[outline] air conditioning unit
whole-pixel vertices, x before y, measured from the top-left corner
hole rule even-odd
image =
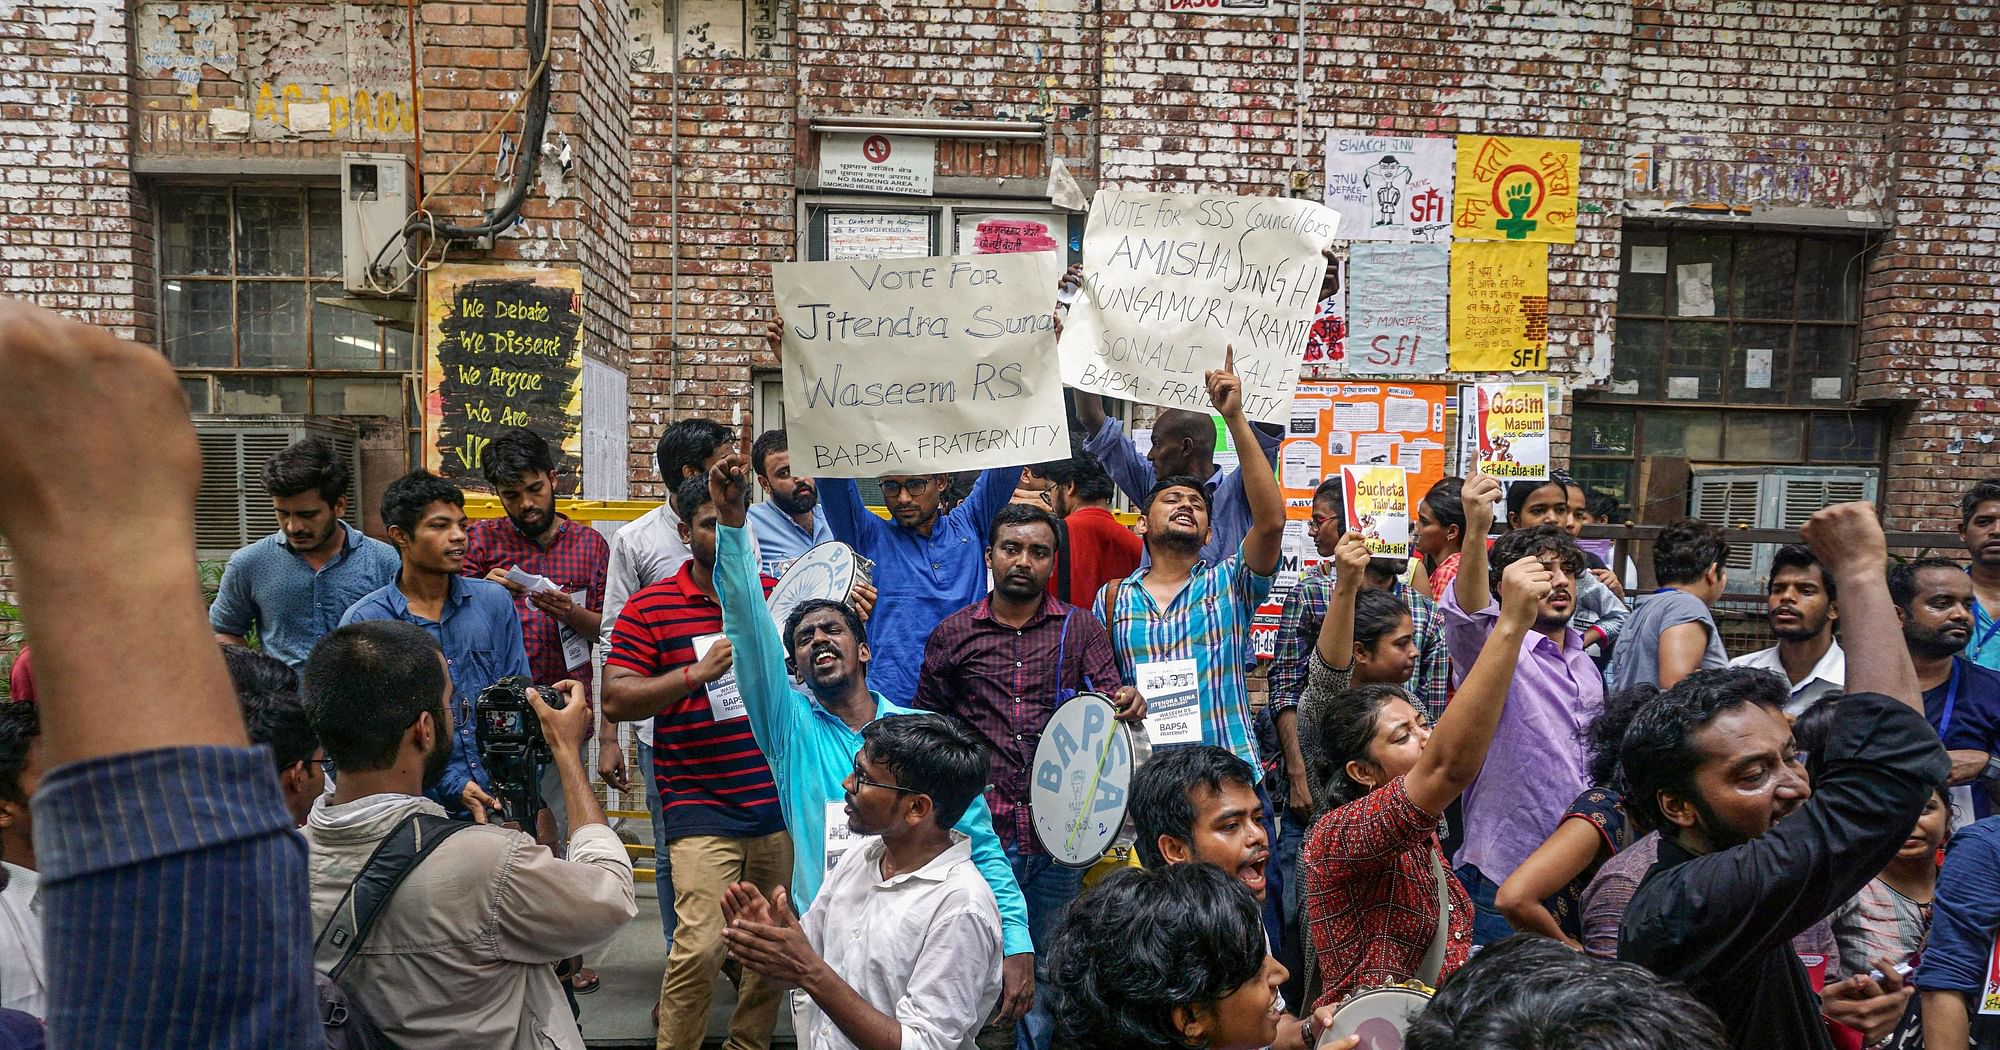
[[[1877,500],[1879,474],[1876,468],[1787,466],[1750,469],[1697,470],[1692,477],[1692,517],[1726,528],[1777,529],[1795,533],[1815,511],[1836,503]],[[1733,544],[1726,565],[1732,575],[1731,592],[1766,590],[1774,547],[1770,545]]]
[[[359,492],[363,490],[359,451],[359,430],[354,424],[339,420],[290,416],[197,416],[193,418],[202,457],[202,478],[196,511],[197,555],[203,559],[226,558],[231,552],[275,531],[275,522],[268,497],[262,488],[261,471],[271,456],[294,442],[310,436],[329,440],[351,467],[350,498],[346,520],[357,528],[361,527]]]
[[[411,213],[411,182],[407,160],[402,154],[349,152],[342,154],[342,245],[344,290],[350,295],[381,297],[400,287],[411,271],[404,253],[403,228]],[[394,294],[409,295],[408,289],[401,289]]]

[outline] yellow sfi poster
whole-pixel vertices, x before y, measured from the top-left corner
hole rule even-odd
[[[1579,141],[1486,136],[1459,136],[1457,140],[1453,233],[1458,238],[1574,244],[1578,209],[1580,146]]]
[[[1545,370],[1548,336],[1548,245],[1473,241],[1454,244],[1450,262],[1449,331],[1449,369],[1455,372],[1516,372]]]

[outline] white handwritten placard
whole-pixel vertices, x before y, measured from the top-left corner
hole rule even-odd
[[[1369,375],[1432,375],[1446,370],[1449,275],[1449,245],[1358,242],[1351,247],[1347,272],[1350,285],[1348,301],[1348,331],[1345,356],[1349,373]]]
[[[1204,372],[1222,367],[1226,349],[1233,347],[1236,372],[1242,378],[1245,415],[1255,421],[1286,423],[1327,265],[1322,252],[1332,241],[1336,215],[1317,203],[1284,198],[1100,190],[1093,200],[1084,241],[1084,287],[1066,322],[1061,344],[1063,379],[1068,386],[1138,402],[1198,411],[1208,411]]]
[[[773,266],[775,298],[785,325],[782,350],[787,424],[796,471],[824,477],[866,477],[947,472],[1019,465],[1069,456],[1066,421],[1052,317],[1063,263],[1055,252],[912,259],[780,264]]]
[[[1328,132],[1325,153],[1325,202],[1340,215],[1337,233],[1342,240],[1441,242],[1450,240],[1455,139],[1356,135]]]

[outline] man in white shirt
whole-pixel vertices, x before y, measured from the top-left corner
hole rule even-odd
[[[44,965],[39,885],[29,802],[43,774],[37,704],[26,702],[0,703],[0,1008],[18,1010],[39,1018],[44,1017],[48,1006]]]
[[[1769,670],[1786,678],[1791,693],[1784,712],[1793,719],[1825,697],[1843,694],[1846,668],[1845,654],[1833,635],[1838,616],[1834,584],[1807,546],[1792,543],[1780,548],[1774,555],[1767,595],[1767,614],[1777,645],[1731,660],[1731,665]]]
[[[968,839],[950,830],[983,789],[987,776],[987,750],[973,729],[949,715],[894,715],[869,724],[844,787],[848,825],[857,835],[880,836],[852,846],[827,878],[803,922],[794,917],[788,892],[777,886],[769,898],[747,882],[732,886],[723,900],[730,954],[747,968],[775,982],[798,988],[812,1001],[797,1029],[803,1050],[970,1050],[1000,995],[1002,944],[999,915],[991,890],[972,860]]]

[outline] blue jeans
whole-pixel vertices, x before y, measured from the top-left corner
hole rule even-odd
[[[644,781],[647,810],[650,814],[655,854],[655,883],[662,930],[667,948],[671,952],[677,921],[669,850],[667,846],[663,808],[655,775],[653,748],[650,743],[641,741],[638,746],[638,770]]]
[[[1498,886],[1473,865],[1467,864],[1457,867],[1455,872],[1475,905],[1474,947],[1483,948],[1511,936],[1515,931],[1495,906]]]
[[[1005,851],[1026,904],[1031,937],[1036,947],[1036,993],[1033,1008],[1016,1029],[1016,1050],[1049,1050],[1053,1037],[1053,1019],[1041,962],[1067,906],[1080,892],[1084,869],[1067,867],[1056,862],[1048,855],[1029,848],[1006,845]]]

